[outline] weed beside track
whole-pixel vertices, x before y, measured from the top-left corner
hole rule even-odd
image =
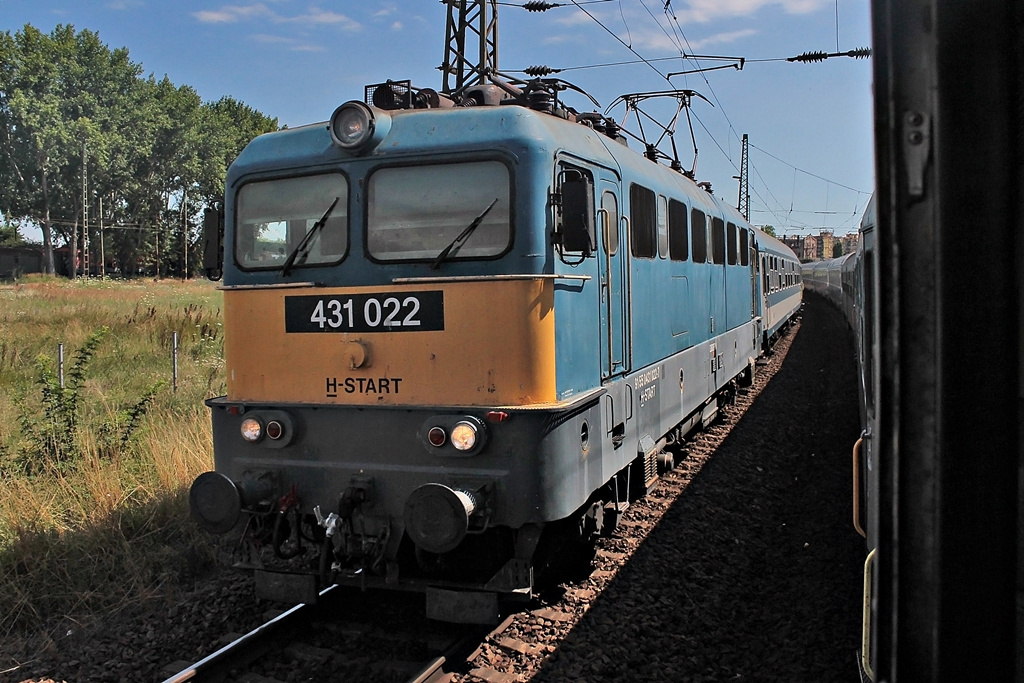
[[[0,291],[0,479],[5,494],[0,498],[0,638],[7,642],[24,636],[42,642],[81,628],[93,615],[118,611],[170,590],[209,563],[209,542],[189,520],[186,489],[197,474],[211,468],[209,416],[202,399],[224,392],[220,293],[212,283],[169,281],[68,281],[37,278]],[[177,390],[172,386],[172,340],[177,332],[179,343]],[[58,350],[62,344],[64,358],[63,373]]]

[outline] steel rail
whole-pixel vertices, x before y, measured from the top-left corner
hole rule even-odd
[[[312,607],[312,604],[300,603],[293,607],[176,674],[166,679],[162,683],[182,683],[193,679],[201,674],[204,682],[222,680],[230,669],[257,658],[253,651],[263,638],[287,623],[292,621]],[[332,585],[320,591],[319,597],[323,598],[335,589],[338,585]]]

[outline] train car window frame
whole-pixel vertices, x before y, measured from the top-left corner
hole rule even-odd
[[[697,208],[693,208],[691,212],[691,249],[692,259],[694,263],[707,263],[707,230],[706,225],[707,217],[705,213]]]
[[[712,217],[711,228],[712,262],[717,265],[725,265],[725,225],[723,219],[718,217]]]
[[[689,256],[688,227],[687,206],[678,200],[670,199],[668,208],[669,254],[671,260],[678,261],[686,261]]]
[[[739,229],[739,255],[740,265],[744,267],[749,266],[749,234],[747,229],[741,226]]]
[[[738,260],[737,255],[738,241],[736,225],[732,222],[727,222],[726,227],[726,253],[728,265],[737,265]]]
[[[669,250],[668,223],[668,199],[663,195],[659,194],[657,198],[657,232],[658,254],[661,259],[667,258]]]
[[[444,249],[480,215],[485,214],[478,226],[459,248],[448,255],[446,261],[498,260],[511,249],[514,241],[515,209],[515,176],[509,164],[502,159],[477,157],[447,161],[381,165],[373,169],[366,177],[364,194],[365,214],[364,248],[368,259],[377,263],[400,263],[433,262]],[[421,245],[418,250],[387,248],[383,238],[388,234],[382,227],[398,220],[408,222],[404,227],[386,229],[410,234],[409,222],[419,228]],[[376,201],[376,194],[385,188],[377,187],[383,177],[402,190],[390,192],[389,197],[401,197],[405,212],[379,213],[385,205]],[[461,182],[452,174],[463,174]],[[398,245],[408,244],[403,240],[397,240]],[[499,200],[487,211],[494,199]],[[485,177],[488,172],[495,175],[491,178]],[[422,174],[422,180],[411,175]],[[497,178],[499,169],[504,175]],[[427,225],[426,218],[433,220]]]
[[[350,203],[352,194],[348,177],[341,172],[331,171],[304,175],[253,179],[242,184],[235,193],[234,234],[234,262],[242,271],[253,272],[280,270],[314,225],[323,219],[323,224],[307,244],[305,258],[292,264],[294,268],[328,267],[340,264],[348,255],[350,248]],[[259,190],[268,190],[264,195],[252,195]]]
[[[631,252],[634,257],[639,258],[654,259],[657,255],[657,205],[656,194],[653,190],[635,183],[630,183],[630,236]]]

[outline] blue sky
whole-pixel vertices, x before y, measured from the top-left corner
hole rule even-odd
[[[499,68],[514,74],[533,64],[565,69],[559,76],[588,91],[605,110],[620,94],[681,88],[695,89],[711,103],[695,98],[692,111],[698,151],[697,178],[712,182],[715,194],[736,204],[742,134],[750,135],[751,223],[774,225],[778,234],[816,233],[823,228],[842,234],[854,230],[873,185],[870,59],[833,58],[807,65],[782,60],[809,51],[836,52],[871,46],[868,0],[670,0],[641,0],[569,1],[542,14],[523,10],[523,0],[503,0],[499,7]],[[0,0],[0,30],[16,32],[28,23],[47,33],[60,23],[95,31],[110,48],[125,47],[147,75],[168,76],[176,85],[190,85],[208,102],[228,94],[291,127],[327,119],[337,104],[362,97],[364,84],[409,78],[415,86],[440,89],[446,10],[438,0],[387,0],[371,2],[296,0]],[[745,66],[667,78],[665,74],[697,68],[693,60],[679,58],[681,53],[746,58]],[[691,136],[684,119],[674,136],[684,168],[693,164]],[[595,109],[583,96],[568,96],[567,103],[582,111]],[[658,117],[674,112],[654,104],[648,109]],[[620,104],[609,113],[621,122],[624,112]],[[699,59],[700,67],[732,63]],[[616,66],[577,68],[620,62],[638,62]]]

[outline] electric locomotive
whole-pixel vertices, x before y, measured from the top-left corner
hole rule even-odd
[[[250,143],[229,169],[223,212],[208,212],[208,267],[223,277],[227,395],[211,399],[215,469],[197,478],[189,494],[193,515],[204,528],[217,533],[241,530],[251,550],[240,564],[254,568],[261,596],[314,601],[318,586],[331,583],[423,591],[431,618],[484,622],[497,618],[499,599],[529,598],[541,571],[563,547],[609,532],[631,500],[645,493],[673,458],[666,448],[714,417],[724,394],[753,376],[756,359],[799,307],[801,288],[796,256],[780,242],[756,229],[692,179],[629,148],[614,121],[597,114],[580,114],[560,103],[558,81],[537,79],[525,87],[488,83],[468,87],[455,98],[395,81],[367,87],[364,98],[342,104],[327,122],[263,135]]]

